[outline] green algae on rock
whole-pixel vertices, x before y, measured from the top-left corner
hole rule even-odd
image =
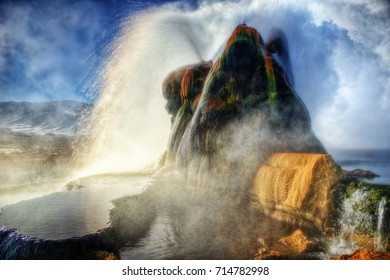
[[[205,62],[180,68],[170,73],[164,82],[163,93],[168,102],[167,109],[172,116],[171,132],[168,147],[162,163],[173,165],[187,177],[187,185],[196,192],[213,191],[221,197],[237,199],[238,202],[247,202],[253,193],[265,213],[281,221],[309,228],[327,235],[341,230],[343,204],[352,190],[353,183],[334,161],[312,131],[310,115],[306,107],[294,89],[286,38],[281,30],[275,30],[266,44],[259,33],[253,28],[239,24],[230,36],[220,56],[214,63]],[[372,189],[366,192],[367,200],[355,207],[369,216],[370,224],[356,228],[357,232],[371,232],[371,238],[378,233],[378,207],[383,204],[384,209],[388,209],[388,195],[383,191]],[[281,154],[281,160],[287,159],[291,164],[282,168],[269,166],[265,163]]]
[[[390,186],[382,185],[373,185],[361,180],[352,179],[341,180],[334,189],[332,195],[333,199],[334,219],[336,223],[335,227],[336,234],[340,234],[347,226],[347,230],[353,229],[353,235],[348,236],[352,242],[359,244],[361,240],[367,241],[380,247],[387,247],[382,249],[385,251],[389,250],[390,242],[390,229],[388,220],[390,209]]]
[[[166,107],[172,118],[171,133],[165,159],[169,159],[187,174],[191,185],[224,190],[225,194],[232,191],[234,196],[239,192],[246,197],[257,170],[273,152],[320,153],[325,153],[325,149],[311,130],[311,120],[307,109],[294,90],[283,68],[274,57],[276,51],[269,46],[271,52],[267,51],[261,36],[255,29],[244,25],[238,25],[225,45],[221,55],[213,65],[209,62],[202,62],[196,65],[182,67],[168,75],[164,82],[163,93],[168,102]],[[238,178],[235,174],[241,174]]]
[[[182,67],[170,73],[165,79],[163,85],[163,95],[167,102],[166,109],[172,116],[171,120],[172,126],[168,143],[167,156],[166,154],[167,159],[174,159],[183,134],[189,123],[197,107],[202,91],[205,80],[208,73],[212,66],[211,62],[203,62],[196,64]]]

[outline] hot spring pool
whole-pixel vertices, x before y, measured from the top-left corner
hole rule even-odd
[[[21,234],[34,237],[53,240],[64,239],[75,237],[79,237],[96,232],[109,226],[109,210],[113,208],[112,200],[120,197],[133,195],[141,193],[150,179],[148,176],[131,174],[111,175],[107,174],[88,177],[77,180],[76,184],[68,189],[64,187],[62,191],[55,192],[47,195],[23,201],[3,207],[1,210],[0,221],[0,225],[4,226],[9,229],[14,229]]]

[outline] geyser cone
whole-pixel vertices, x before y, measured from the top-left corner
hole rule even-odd
[[[266,49],[261,36],[255,29],[244,25],[238,25],[229,38],[221,55],[212,67],[207,77],[197,106],[185,107],[183,99],[179,99],[178,93],[170,93],[172,97],[168,103],[168,111],[174,116],[169,151],[177,161],[177,167],[185,169],[191,184],[211,186],[215,189],[234,190],[247,194],[257,169],[274,152],[291,152],[324,153],[325,149],[312,132],[310,117],[306,107],[292,88],[282,67]],[[171,74],[166,79],[172,85],[178,84],[180,79],[185,82],[183,68]]]

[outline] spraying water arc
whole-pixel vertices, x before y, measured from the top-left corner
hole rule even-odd
[[[203,54],[210,51],[206,48],[202,49],[203,43],[203,28],[195,29],[189,19],[181,16],[176,11],[161,11],[151,10],[130,19],[123,24],[121,35],[113,44],[112,51],[98,77],[100,96],[92,115],[87,131],[90,136],[80,140],[82,145],[78,148],[76,161],[87,167],[78,174],[79,177],[100,173],[114,172],[131,172],[138,171],[150,164],[154,163],[166,148],[170,124],[169,117],[164,108],[164,101],[161,92],[161,86],[164,78],[172,70],[184,64],[196,63],[202,60]]]

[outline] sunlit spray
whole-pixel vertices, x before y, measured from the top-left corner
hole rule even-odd
[[[170,127],[170,118],[166,111],[161,89],[163,80],[169,72],[185,64],[196,63],[210,57],[214,54],[216,47],[223,38],[226,32],[218,32],[211,43],[209,40],[214,31],[202,22],[205,16],[201,11],[197,13],[183,12],[175,9],[165,10],[149,10],[129,19],[122,24],[120,36],[113,42],[111,53],[104,62],[104,66],[99,74],[95,83],[91,85],[91,90],[98,90],[100,95],[86,130],[88,136],[84,136],[76,152],[76,161],[82,162],[85,167],[77,176],[83,176],[100,173],[137,171],[156,161],[166,148]]]

